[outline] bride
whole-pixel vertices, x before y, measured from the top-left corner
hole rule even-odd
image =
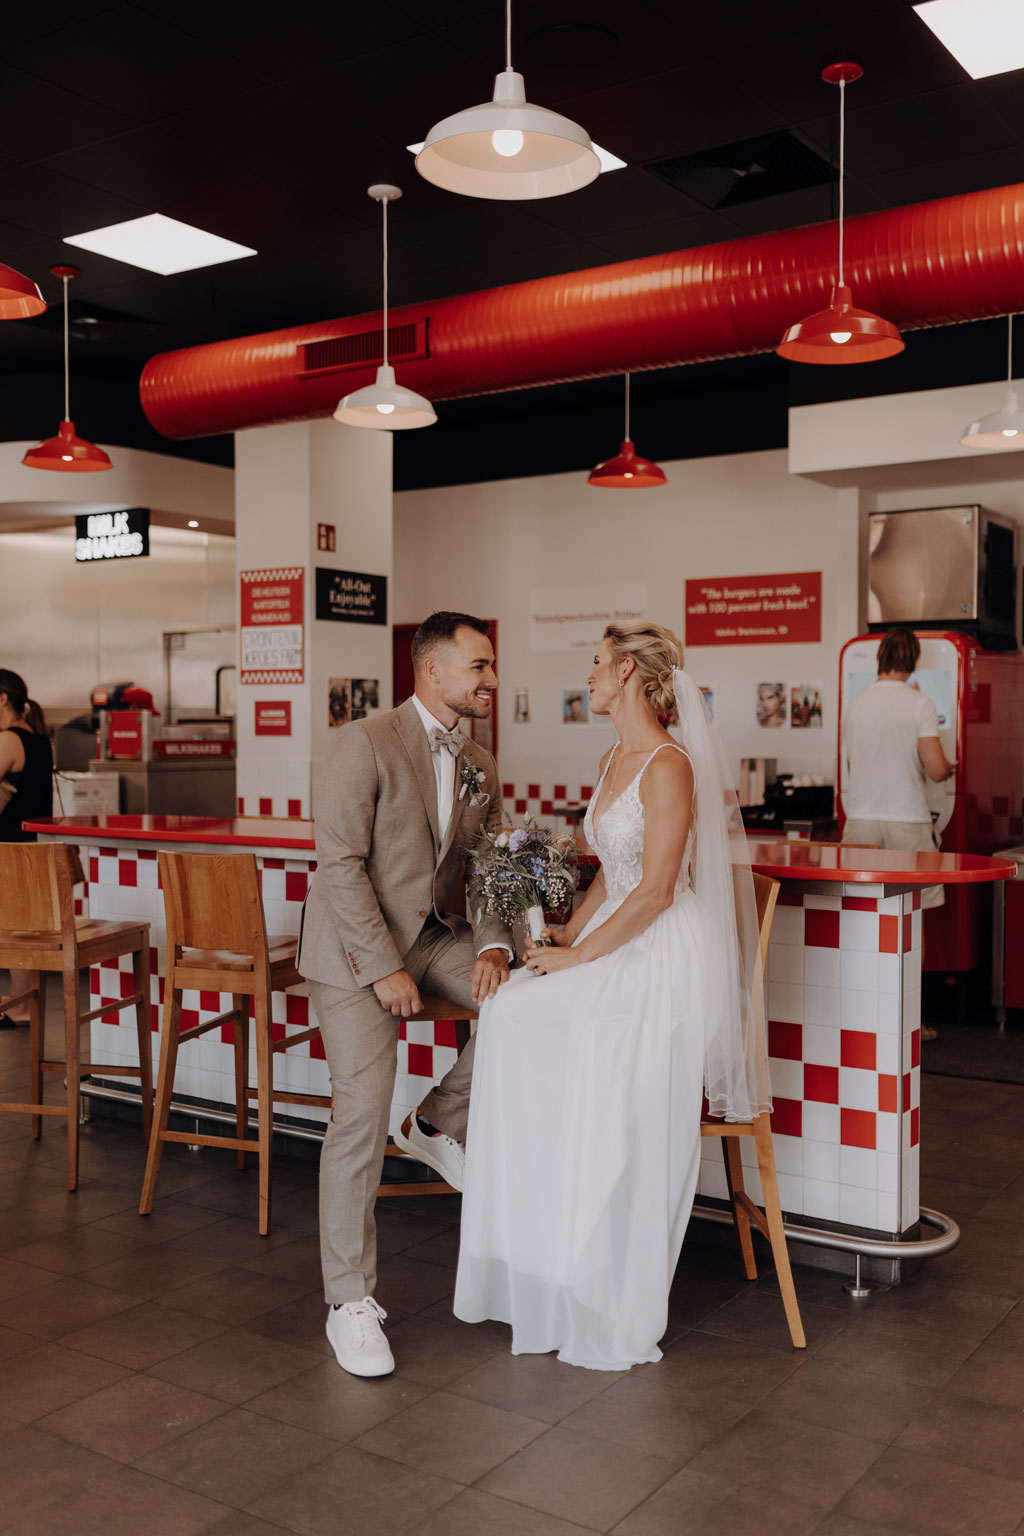
[[[666,1327],[668,1295],[693,1201],[699,1167],[702,1088],[712,1114],[739,1121],[769,1108],[756,910],[742,826],[721,748],[700,692],[682,670],[682,646],[670,629],[640,623],[608,626],[588,680],[591,713],[610,716],[619,739],[605,756],[584,825],[587,839],[601,859],[600,871],[566,928],[544,930],[552,947],[530,946],[522,969],[480,1011],[471,1100],[455,1314],[469,1323],[492,1318],[511,1324],[513,1354],[557,1351],[559,1360],[595,1369],[620,1370],[662,1358],[657,1344]],[[658,722],[677,708],[682,745]]]

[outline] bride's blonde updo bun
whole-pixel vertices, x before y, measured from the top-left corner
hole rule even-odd
[[[657,716],[666,717],[671,714],[675,701],[673,678],[674,669],[683,667],[683,647],[677,636],[669,629],[656,623],[608,624],[603,636],[610,644],[614,661],[618,662],[628,657],[633,659],[645,696]]]

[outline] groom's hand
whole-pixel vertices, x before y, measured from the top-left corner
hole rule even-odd
[[[476,959],[470,977],[472,997],[475,1003],[480,1004],[487,999],[495,997],[498,987],[509,979],[509,954],[504,948],[498,947],[483,951]]]
[[[373,983],[373,989],[382,1007],[391,1012],[396,1018],[409,1019],[421,1011],[422,1003],[417,986],[412,977],[407,971],[401,969]]]

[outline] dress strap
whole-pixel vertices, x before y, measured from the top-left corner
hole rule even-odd
[[[649,756],[635,778],[632,785],[638,796],[642,779],[648,765],[661,750],[666,747],[671,747],[683,755],[690,763],[694,778],[694,791],[698,788],[696,770],[689,752],[680,744],[670,739],[670,741],[660,743]]]
[[[646,768],[657,754],[666,747],[671,747],[680,752],[689,759],[689,755],[682,746],[673,741],[661,742],[648,757],[636,776],[635,782],[638,787]]]

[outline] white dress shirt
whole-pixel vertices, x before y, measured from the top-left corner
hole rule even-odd
[[[430,752],[437,789],[437,807],[439,839],[443,843],[452,814],[455,790],[455,777],[460,761],[446,749]],[[412,700],[427,736],[434,727],[447,732],[448,728],[431,714],[414,693]],[[504,948],[511,959],[513,955],[511,946],[504,944],[493,944],[490,948]]]
[[[459,760],[448,749],[430,752],[437,788],[437,809],[439,840],[443,844],[453,808],[455,777]],[[432,715],[414,693],[412,700],[428,737],[432,727],[448,733],[448,728]]]

